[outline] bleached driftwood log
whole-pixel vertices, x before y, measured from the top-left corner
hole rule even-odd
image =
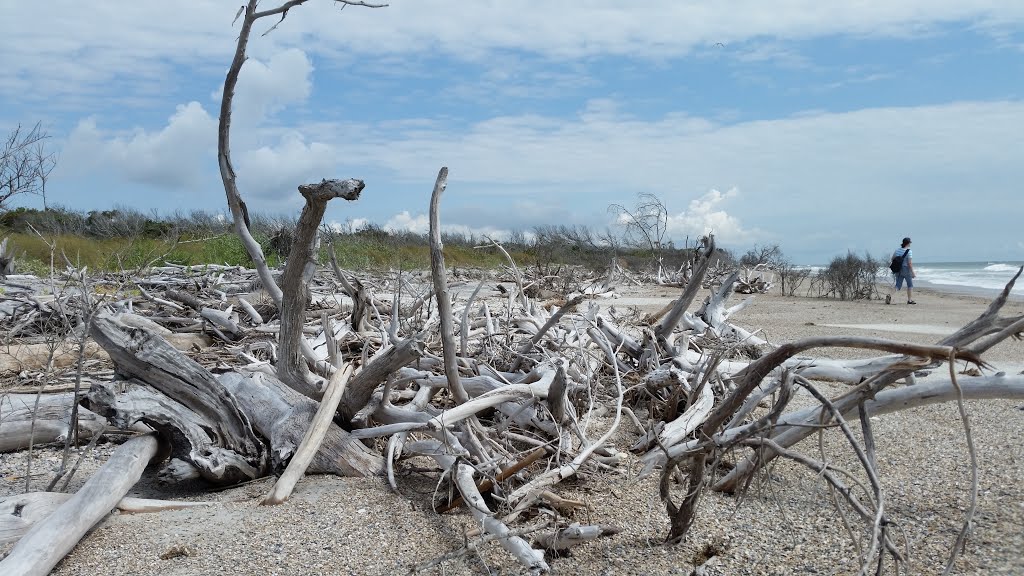
[[[979,355],[1007,337],[1024,333],[1024,317],[1001,318],[998,313],[1006,303],[1013,285],[1023,270],[1023,266],[1010,281],[1001,293],[979,317],[956,332],[940,341],[935,350],[943,349],[955,351],[957,355],[966,355],[971,362],[981,363]],[[875,397],[894,382],[911,374],[917,366],[911,364],[895,364],[885,373],[870,381],[868,386],[861,386],[858,394],[850,393],[836,400],[835,407],[840,413],[847,413],[856,407],[860,399]],[[733,491],[740,482],[755,470],[774,457],[771,448],[757,451],[757,455],[747,457],[714,486],[716,490]],[[792,427],[782,430],[775,430],[771,439],[783,448],[791,447],[814,432],[808,427]],[[920,357],[932,357],[919,348],[906,345],[901,348],[904,353],[916,354]]]
[[[254,432],[246,415],[239,409],[237,401],[207,370],[172,347],[161,338],[143,329],[128,327],[107,316],[97,314],[92,323],[92,335],[110,354],[119,375],[126,378],[127,382],[95,383],[88,395],[88,407],[125,429],[139,421],[149,425],[169,439],[173,458],[192,465],[203,478],[211,482],[229,484],[262,476],[267,468],[266,447]]]
[[[10,394],[0,396],[0,453],[23,449],[33,445],[37,446],[64,440],[72,430],[71,415],[74,394],[62,393],[60,394],[43,394],[38,397],[38,408],[36,404],[37,396],[33,394]],[[77,425],[79,438],[89,438],[106,430],[107,426],[106,420],[82,407],[77,412]]]
[[[342,369],[335,372],[332,376],[322,400],[306,432],[286,468],[263,501],[262,505],[274,505],[282,503],[287,500],[299,479],[303,476],[317,453],[327,434],[333,418],[352,373],[352,365],[348,364]]]
[[[84,357],[89,360],[109,360],[109,356],[103,348],[93,341],[88,341],[83,349],[77,339],[70,338],[56,344],[16,344],[0,347],[0,375],[16,374],[24,370],[41,370],[46,368],[47,364],[56,369],[64,369],[74,366],[78,361],[80,352],[84,353]],[[170,334],[165,337],[170,344],[180,350],[188,350],[195,346],[204,348],[210,345],[210,337],[199,334]]]
[[[0,498],[0,545],[16,542],[38,522],[46,518],[75,495],[58,492],[32,492]],[[216,502],[189,501],[177,501],[137,498],[125,496],[117,502],[116,509],[124,513],[134,514],[139,513],[154,513],[163,511],[216,505]]]
[[[0,574],[28,576],[45,576],[75,546],[88,530],[108,514],[139,479],[146,466],[158,453],[158,441],[154,434],[133,437],[116,449],[109,460],[71,497],[43,520],[37,522],[17,543],[6,558],[0,561]]]
[[[233,372],[228,372],[217,376],[221,384],[234,396],[256,430],[270,442],[273,469],[281,469],[293,455],[310,425],[318,408],[318,404],[287,386],[272,376],[261,372],[254,372],[248,376]],[[336,425],[330,422],[325,437],[308,468],[309,473],[323,473],[347,476],[372,476],[380,473],[384,467],[383,458]]]

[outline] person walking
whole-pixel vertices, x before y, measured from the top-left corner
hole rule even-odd
[[[893,258],[902,258],[902,265],[899,271],[895,273],[895,285],[897,291],[901,290],[902,284],[906,281],[907,291],[907,304],[913,305],[916,304],[912,296],[913,280],[916,276],[912,263],[911,238],[905,237],[902,241],[901,247],[895,250],[893,254]]]

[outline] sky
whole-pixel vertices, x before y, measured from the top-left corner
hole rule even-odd
[[[597,0],[394,0],[378,10],[309,0],[264,37],[273,20],[258,21],[236,91],[231,149],[241,192],[252,212],[297,215],[302,203],[296,186],[326,178],[361,178],[367,186],[358,202],[332,201],[325,218],[329,223],[377,225],[426,232],[430,193],[440,166],[451,170],[440,217],[448,230],[503,236],[545,225],[583,225],[601,231],[618,226],[609,205],[634,206],[640,193],[657,195],[669,211],[668,235],[678,245],[712,231],[720,245],[740,254],[752,246],[777,244],[796,263],[819,264],[850,251],[885,257],[911,235],[917,262],[1024,260],[1024,2],[1005,0],[766,0],[629,2]],[[0,131],[41,121],[60,160],[47,185],[48,202],[81,211],[125,207],[162,213],[227,210],[216,161],[216,130],[222,83],[236,46],[238,2],[204,0],[105,2],[42,0],[0,3]],[[42,207],[41,198],[23,197],[21,205]]]

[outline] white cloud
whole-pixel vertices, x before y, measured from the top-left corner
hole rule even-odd
[[[728,214],[721,206],[726,200],[738,197],[738,191],[734,188],[724,193],[714,189],[699,198],[690,201],[687,210],[674,215],[669,214],[666,228],[668,237],[680,239],[688,237],[692,240],[710,233],[714,233],[719,242],[734,245],[749,242],[756,238],[757,231],[744,229],[738,218]]]
[[[843,113],[811,112],[784,118],[724,124],[679,113],[649,120],[631,117],[612,101],[599,99],[574,116],[560,118],[533,115],[497,117],[463,129],[414,119],[333,130],[328,123],[315,124],[316,140],[305,137],[303,129],[284,132],[275,142],[255,147],[236,146],[235,157],[243,193],[256,210],[285,210],[300,204],[296,186],[357,167],[370,186],[389,185],[387,227],[425,232],[426,216],[408,210],[426,205],[422,195],[440,165],[450,166],[446,230],[502,236],[505,230],[557,222],[604,227],[607,206],[644,191],[660,196],[673,216],[669,232],[677,242],[712,229],[723,244],[775,241],[795,242],[800,250],[886,249],[893,239],[909,234],[951,259],[967,245],[946,234],[930,240],[917,231],[936,228],[969,230],[977,242],[1014,226],[1007,211],[997,207],[1016,203],[1015,183],[1024,180],[1024,166],[1019,162],[1020,134],[1006,127],[1019,125],[1024,117],[1023,101],[961,102],[935,106],[875,108]],[[180,107],[162,130],[107,134],[91,119],[77,126],[62,154],[62,164],[111,171],[128,180],[166,187],[192,186],[205,175],[207,188],[218,186],[213,159],[214,119],[195,102]],[[368,198],[354,215],[364,219],[368,205],[380,216],[382,201]],[[706,191],[742,189],[741,196]],[[897,214],[890,207],[895,203],[909,207]],[[394,189],[415,186],[415,194]],[[958,205],[952,221],[950,205]]]
[[[1024,120],[1024,101],[956,102],[937,106],[873,108],[843,113],[813,112],[784,118],[723,124],[675,113],[647,121],[627,116],[606,103],[590,107],[576,117],[557,118],[532,115],[495,118],[461,130],[437,127],[397,133],[366,128],[367,137],[355,143],[333,142],[338,154],[350,164],[390,172],[398,182],[422,183],[442,165],[450,166],[449,202],[489,202],[488,211],[501,227],[518,216],[509,207],[524,200],[545,206],[533,224],[551,222],[554,214],[583,213],[591,225],[599,224],[609,203],[620,203],[641,191],[661,196],[672,215],[683,209],[693,230],[709,226],[735,241],[786,241],[797,244],[796,250],[824,250],[831,246],[887,250],[888,244],[914,230],[934,228],[937,223],[978,234],[1013,227],[1007,212],[992,208],[1017,202],[1015,183],[1024,180],[1024,165],[1020,164],[1021,135],[1011,128]],[[965,244],[947,236],[935,239],[936,250],[963,254]],[[701,198],[708,190],[742,189],[743,197]],[[957,205],[955,222],[950,220],[952,206]],[[892,210],[893,204],[903,204],[907,210]],[[968,195],[974,200],[968,204],[959,203]]]
[[[212,158],[216,148],[216,122],[198,102],[177,106],[176,112],[169,118],[166,126],[156,131],[136,130],[128,134],[112,134],[100,129],[95,118],[83,119],[70,134],[62,153],[61,161],[71,173],[82,173],[112,171],[127,181],[148,184],[162,188],[184,188],[202,183],[207,159]]]
[[[293,130],[268,127],[268,117],[287,105],[304,101],[310,93],[312,65],[301,50],[290,49],[271,56],[265,63],[252,58],[245,63],[239,80],[232,124],[232,151],[243,192],[258,198],[272,198],[281,200],[271,207],[278,208],[298,201],[297,185],[329,176],[334,163],[332,147],[321,142],[306,142],[303,135]],[[61,160],[62,168],[73,175],[94,172],[100,169],[111,171],[123,180],[170,189],[185,189],[203,183],[216,187],[215,171],[217,120],[196,101],[178,107],[165,126],[156,130],[137,129],[128,133],[101,128],[99,119],[92,117],[80,121],[69,135]],[[105,123],[112,123],[117,119],[107,118]]]
[[[418,234],[429,234],[429,216],[424,213],[413,215],[406,211],[402,211],[388,219],[383,228],[394,231],[408,231]],[[441,232],[452,234],[460,234],[466,236],[473,236],[480,239],[485,236],[498,240],[507,239],[510,235],[510,231],[494,226],[472,226],[460,224],[452,224],[441,222]]]
[[[274,54],[265,62],[251,57],[244,63],[236,86],[232,118],[237,122],[243,123],[247,126],[260,124],[269,116],[289,105],[305,101],[309,96],[312,86],[311,76],[314,68],[304,51],[292,48]],[[219,106],[222,90],[218,89],[210,96]]]
[[[756,39],[795,40],[835,35],[902,36],[926,33],[945,23],[966,22],[997,35],[1024,22],[1024,3],[1004,0],[871,0],[829,3],[826,10],[819,0],[703,2],[654,1],[626,3],[609,0],[562,0],[531,4],[528,9],[515,2],[470,2],[451,0],[395,0],[387,9],[347,9],[342,13],[333,2],[314,2],[291,10],[285,23],[265,38],[259,35],[274,23],[268,20],[257,26],[248,52],[259,58],[299,45],[334,62],[379,55],[394,56],[441,52],[460,59],[485,59],[503,51],[518,50],[556,60],[616,54],[644,59],[683,56],[695,47],[738,44]],[[169,4],[152,0],[101,4],[67,0],[40,2],[0,2],[0,20],[44,25],[11,26],[0,38],[0,51],[6,58],[0,77],[0,91],[11,98],[47,97],[54,94],[102,96],[103,87],[117,81],[154,89],[173,82],[170,78],[179,67],[225,70],[233,53],[239,25],[230,25],[237,6],[214,0],[190,0]],[[740,50],[739,57],[751,57],[750,51]]]
[[[412,214],[408,211],[402,211],[388,218],[381,228],[394,232],[410,232],[415,234],[424,235],[429,234],[429,215],[422,213]],[[512,233],[508,230],[492,226],[471,226],[459,224],[447,224],[442,222],[441,228],[444,233],[472,236],[482,240],[484,236],[497,240],[507,239]],[[371,220],[364,218],[351,218],[343,223],[334,220],[329,224],[330,228],[336,232],[350,232],[363,229],[372,224]]]
[[[244,193],[269,201],[278,200],[276,208],[298,202],[301,197],[296,190],[299,185],[332,177],[337,154],[333,146],[319,142],[307,142],[299,131],[287,131],[275,145],[262,146],[255,149],[237,151],[233,154],[236,160],[239,185]]]

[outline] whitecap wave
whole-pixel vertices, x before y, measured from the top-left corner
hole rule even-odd
[[[1004,263],[993,263],[983,264],[979,263],[972,266],[968,264],[960,265],[926,265],[918,267],[918,279],[932,285],[990,290],[998,291],[1003,289],[1019,268],[1019,265]],[[1024,286],[1019,281],[1011,293],[1018,294],[1024,293]]]

